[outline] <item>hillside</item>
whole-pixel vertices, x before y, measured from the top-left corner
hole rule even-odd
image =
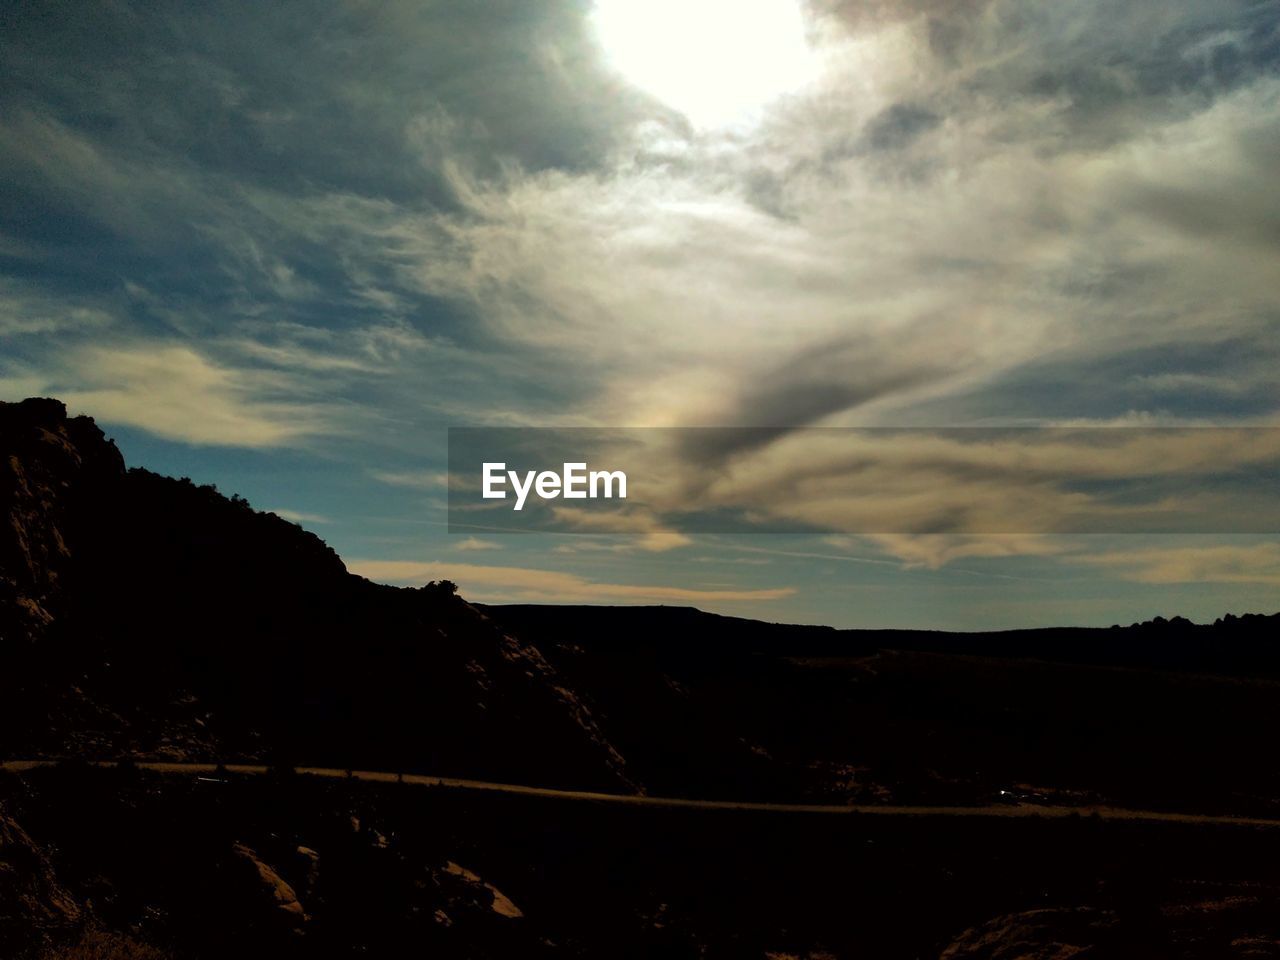
[[[0,677],[0,756],[60,755],[246,759],[437,770],[490,779],[629,790],[622,760],[536,648],[503,631],[445,586],[402,589],[380,586],[348,573],[339,557],[313,534],[212,488],[125,467],[120,454],[88,417],[69,418],[56,400],[0,405],[0,649],[13,666]]]
[[[495,620],[537,645],[593,712],[608,737],[627,756],[630,768],[656,795],[720,795],[829,802],[980,803],[999,797],[1072,804],[1101,801],[1146,808],[1280,815],[1280,771],[1265,761],[1280,722],[1280,682],[1274,629],[1280,617],[1241,617],[1199,627],[1177,620],[1098,630],[1061,629],[979,634],[900,631],[848,631],[745,621],[678,607],[602,607],[518,605],[484,607]]]
[[[67,766],[16,778],[0,773],[0,956],[60,960],[224,960],[228,957],[338,958],[424,956],[476,960],[527,958],[774,960],[1093,958],[1100,960],[1258,960],[1280,952],[1280,831],[1067,819],[958,820],[945,818],[819,817],[620,807],[301,777],[167,778],[138,771],[90,771]],[[24,955],[19,944],[43,942],[51,947]]]

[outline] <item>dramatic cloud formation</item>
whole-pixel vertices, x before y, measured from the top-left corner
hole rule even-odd
[[[478,481],[484,459],[524,465],[554,465],[580,457],[627,474],[628,502],[571,506],[531,494],[521,513],[504,520],[515,528],[611,533],[684,533],[759,530],[885,534],[1220,533],[1280,532],[1280,501],[1274,479],[1280,470],[1280,429],[1265,427],[1078,426],[1050,428],[897,428],[483,429],[451,433],[451,521],[465,525],[477,511],[511,514],[507,502],[483,499]]]
[[[1271,4],[1240,0],[1140,0],[1122,5],[1041,0],[807,0],[796,5],[807,50],[787,34],[797,70],[753,88],[751,109],[728,120],[704,107],[725,90],[638,82],[647,51],[600,42],[598,10],[585,0],[295,5],[120,3],[8,9],[0,26],[0,385],[7,397],[54,392],[114,428],[134,460],[252,490],[333,522],[325,530],[344,553],[426,564],[445,555],[445,428],[464,425],[741,425],[765,428],[751,446],[672,450],[681,471],[628,550],[574,548],[556,555],[585,574],[608,562],[619,587],[689,553],[661,514],[686,498],[850,530],[870,511],[963,519],[948,542],[897,535],[857,541],[906,587],[960,562],[1010,576],[1029,566],[1064,590],[1088,575],[1116,587],[1111,611],[1139,603],[1177,567],[1219,586],[1218,603],[1266,603],[1271,581],[1152,559],[1080,564],[1064,541],[988,539],[992,524],[1077,510],[1079,489],[989,482],[972,453],[937,448],[929,472],[916,460],[886,465],[875,501],[849,497],[846,464],[805,426],[1276,423],[1280,233],[1280,23]],[[1078,480],[1142,470],[1193,471],[1196,455],[1250,465],[1244,452],[1183,445],[1174,450],[1042,451]],[[779,610],[856,620],[856,606],[823,580],[828,546],[792,549],[797,597],[778,596]],[[537,537],[503,540],[518,563],[534,568],[551,548]],[[723,560],[722,579],[760,590],[726,545],[698,543]],[[702,35],[769,46],[770,31],[716,30],[712,14]],[[707,65],[747,50],[706,50]]]

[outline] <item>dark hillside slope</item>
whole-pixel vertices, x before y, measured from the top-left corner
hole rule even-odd
[[[1280,674],[1280,614],[1225,615],[1211,624],[1196,624],[1178,616],[1107,628],[1065,627],[964,632],[896,629],[837,629],[833,627],[762,622],[704,612],[691,607],[530,604],[477,605],[510,626],[531,631],[559,630],[566,639],[596,644],[637,646],[677,654],[684,660],[717,663],[725,656],[851,657],[865,655],[880,649],[1083,664],[1255,676]],[[696,636],[696,649],[687,641]]]
[[[0,753],[11,757],[55,753],[233,759],[252,758],[400,769],[554,785],[618,789],[626,784],[618,756],[536,648],[507,634],[447,588],[400,589],[377,585],[348,573],[338,556],[316,536],[211,488],[125,468],[117,450],[88,418],[69,418],[56,400],[0,404],[0,648],[13,665],[0,680]]]
[[[996,798],[1076,804],[1101,800],[1140,807],[1280,814],[1280,771],[1269,760],[1280,724],[1280,681],[1273,617],[1244,617],[1199,627],[1175,620],[1119,629],[1021,631],[981,634],[898,631],[850,631],[745,621],[678,607],[485,606],[494,620],[538,646],[586,703],[637,774],[655,794],[918,803],[982,803]]]

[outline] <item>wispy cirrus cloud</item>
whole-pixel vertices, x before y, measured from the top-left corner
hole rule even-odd
[[[267,511],[271,512],[284,519],[299,524],[327,524],[332,522],[331,518],[324,515],[281,508],[272,508]]]
[[[879,534],[860,538],[843,536],[826,539],[831,545],[849,549],[862,543],[870,543],[884,553],[901,560],[907,569],[918,567],[937,570],[957,560],[1057,556],[1077,548],[1063,538],[1040,535],[996,534],[978,535],[931,535]]]
[[[371,477],[379,482],[393,486],[422,489],[447,489],[450,481],[448,471],[431,470],[419,471],[391,471],[375,470],[370,473]]]
[[[81,334],[103,332],[117,322],[111,311],[87,298],[70,298],[50,293],[28,283],[21,283],[0,277],[0,338],[9,340],[55,334]]]
[[[561,543],[554,548],[554,552],[561,554],[589,554],[593,552],[605,552],[619,554],[638,553],[662,553],[688,546],[694,542],[689,536],[673,531],[652,531],[641,534],[635,534],[618,538],[598,538],[594,536],[577,537],[572,540]]]
[[[501,544],[493,540],[470,536],[450,544],[452,550],[463,552],[486,551],[503,549]]]
[[[555,520],[570,529],[584,534],[599,533],[625,533],[630,535],[622,542],[605,543],[589,538],[564,543],[559,549],[563,552],[606,550],[614,552],[631,552],[636,550],[652,553],[662,553],[689,545],[694,541],[687,535],[664,525],[658,516],[646,509],[596,512],[556,506],[551,509]]]
[[[1080,562],[1107,570],[1124,579],[1147,584],[1251,584],[1280,586],[1280,542],[1242,545],[1210,543],[1198,546],[1157,547],[1134,550],[1121,549],[1078,558]]]

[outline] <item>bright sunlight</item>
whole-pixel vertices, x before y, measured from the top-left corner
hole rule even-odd
[[[806,41],[803,20],[796,0],[597,0],[595,18],[599,38],[615,66],[631,81],[686,116],[699,128],[715,128],[749,121],[765,105],[808,81],[815,72],[815,58]]]

